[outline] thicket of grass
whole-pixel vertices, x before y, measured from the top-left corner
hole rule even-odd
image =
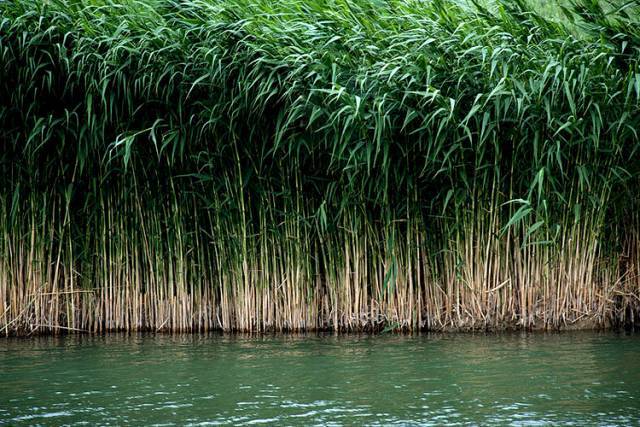
[[[640,174],[640,2],[606,4],[589,0],[558,7],[557,17],[517,0],[486,5],[450,1],[244,0],[0,0],[0,325],[7,332],[125,329],[363,329],[387,326],[414,329],[593,326],[635,322],[640,306],[639,180]]]

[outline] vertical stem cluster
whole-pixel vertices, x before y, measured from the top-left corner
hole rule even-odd
[[[586,0],[542,14],[523,0],[470,4],[449,0],[387,0],[383,2],[331,0],[125,0],[18,0],[0,3],[0,329],[5,335],[71,331],[150,330],[188,331],[223,330],[454,330],[469,329],[599,327],[637,324],[640,307],[640,133],[640,5],[637,1],[606,5]]]

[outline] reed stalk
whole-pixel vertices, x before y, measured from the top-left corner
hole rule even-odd
[[[543,10],[522,1],[509,2],[288,0],[275,3],[261,0],[18,0],[0,3],[0,329],[5,335],[81,331],[262,331],[461,330],[594,328],[637,325],[640,312],[640,135],[640,4],[637,0],[618,4],[584,0]]]

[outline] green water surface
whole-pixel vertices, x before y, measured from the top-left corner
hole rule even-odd
[[[552,424],[589,425],[640,425],[640,336],[635,333],[576,333],[540,334],[372,336],[296,335],[257,336],[189,335],[119,335],[50,337],[0,340],[0,424],[9,425],[251,425],[441,425],[445,424],[544,425]]]

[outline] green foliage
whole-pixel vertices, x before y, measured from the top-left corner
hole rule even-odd
[[[214,258],[217,244],[236,248],[240,258],[249,256],[252,241],[273,233],[319,248],[349,223],[353,230],[374,229],[379,239],[369,249],[391,254],[388,242],[401,241],[412,220],[428,234],[435,254],[488,213],[497,210],[501,234],[521,244],[557,244],[564,231],[586,218],[612,251],[620,248],[629,214],[638,208],[640,121],[640,4],[637,0],[618,5],[582,0],[559,8],[562,20],[518,0],[485,3],[447,0],[283,0],[17,0],[0,2],[0,189],[6,233],[13,229],[17,215],[37,212],[59,225],[54,240],[67,228],[73,239],[75,256],[88,262],[101,250],[92,235],[101,232],[105,203],[123,207],[136,199],[140,210],[130,225],[137,231],[161,217],[164,224],[150,226],[162,240],[183,227],[192,234],[176,236],[210,248]],[[395,257],[388,256],[382,281],[392,289],[399,271]],[[312,268],[329,274],[329,253]],[[169,243],[158,243],[158,250],[165,255],[174,250]]]

